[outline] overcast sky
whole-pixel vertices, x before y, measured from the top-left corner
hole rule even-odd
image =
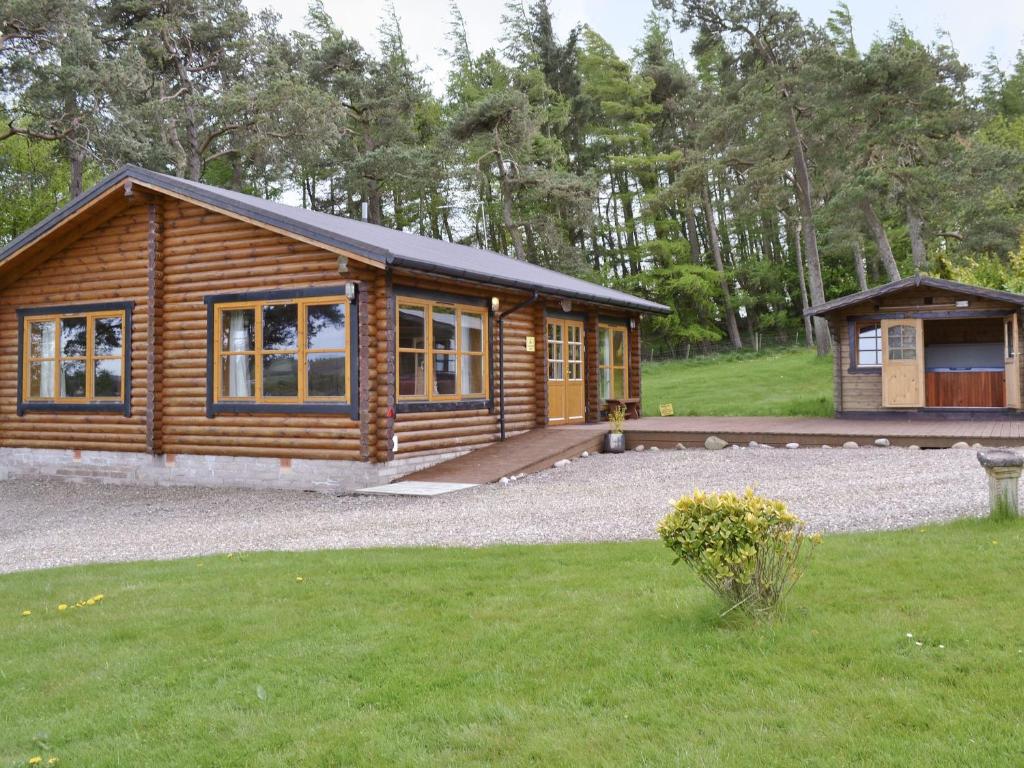
[[[884,34],[892,17],[899,16],[921,39],[932,40],[940,29],[948,33],[962,58],[977,69],[990,51],[994,51],[1006,68],[1024,42],[1024,0],[849,0],[858,44],[864,49],[878,34]],[[640,36],[644,20],[651,7],[649,0],[552,0],[557,29],[562,35],[576,23],[585,22],[607,39],[621,56],[628,57]],[[408,48],[426,72],[438,91],[445,80],[446,64],[439,50],[444,46],[449,20],[448,0],[395,0]],[[369,48],[376,48],[377,31],[383,1],[324,0],[325,7],[342,29]],[[460,0],[465,23],[474,54],[497,44],[504,0]],[[244,0],[252,10],[272,7],[281,17],[286,29],[302,28],[307,6],[306,0]],[[823,22],[837,3],[832,0],[789,0],[802,15]],[[677,47],[685,52],[688,43],[677,33]]]

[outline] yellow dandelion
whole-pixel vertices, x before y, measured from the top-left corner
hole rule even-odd
[[[227,558],[233,558],[234,554],[233,553],[229,553],[228,555],[227,553]]]
[[[296,578],[296,582],[303,582],[304,580],[305,579],[301,576],[297,576]]]
[[[28,761],[28,765],[38,765],[42,763],[42,756],[32,756]]]
[[[57,606],[57,610],[62,612],[67,610],[68,606],[67,604],[62,603]]]
[[[59,762],[59,758],[55,757],[50,757],[47,762],[48,765],[55,765]]]
[[[21,614],[22,617],[27,617],[31,615],[31,610],[23,610]]]
[[[93,597],[93,601],[99,602],[103,600],[105,596],[101,593]]]
[[[93,606],[96,604],[96,600],[94,598],[90,598],[85,601],[85,602],[87,606]]]

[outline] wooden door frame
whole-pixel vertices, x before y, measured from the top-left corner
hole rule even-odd
[[[1005,404],[1006,408],[1021,409],[1020,337],[1018,313],[1014,312],[1005,318],[1004,325],[1004,372]],[[1012,334],[1012,344],[1010,344],[1011,338],[1008,334]]]
[[[545,388],[547,394],[546,413],[546,422],[557,424],[586,423],[588,408],[587,400],[588,364],[587,366],[586,321],[585,316],[550,312],[545,314],[544,331],[544,366]],[[563,378],[560,379],[563,417],[555,419],[551,418],[552,396],[549,374],[548,351],[547,347],[549,329],[552,324],[557,324],[562,327],[561,340],[562,353],[561,357]],[[583,389],[581,401],[582,413],[572,416],[568,415],[566,391],[569,385],[569,342],[567,330],[570,325],[579,327],[581,351],[580,362],[582,377],[578,382]]]

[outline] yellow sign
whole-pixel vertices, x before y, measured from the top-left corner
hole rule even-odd
[[[535,336],[525,336],[526,350],[529,352],[535,352]]]
[[[660,416],[670,416],[674,415],[674,410],[673,406],[670,402],[669,404],[662,404],[659,406]]]

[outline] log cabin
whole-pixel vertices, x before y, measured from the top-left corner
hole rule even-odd
[[[1022,367],[1019,360],[1020,340],[1020,316],[1024,295],[925,276],[914,276],[830,301],[807,310],[807,315],[823,317],[828,323],[834,347],[834,402],[837,416],[902,415],[912,417],[1015,417],[1021,413]]]
[[[309,210],[126,166],[0,250],[0,478],[29,474],[95,478],[110,482],[296,487],[343,491],[383,482],[528,429],[599,421],[606,400],[640,396],[640,318],[668,310],[659,304],[499,254]]]

